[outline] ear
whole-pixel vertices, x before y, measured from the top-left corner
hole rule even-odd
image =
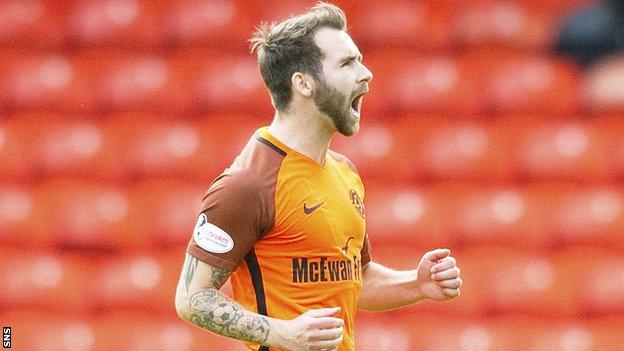
[[[312,97],[315,87],[315,83],[313,79],[310,75],[298,72],[296,72],[291,76],[291,81],[294,91],[306,97]]]

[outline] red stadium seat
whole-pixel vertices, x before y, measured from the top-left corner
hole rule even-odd
[[[584,84],[584,99],[585,105],[590,111],[597,112],[613,111],[624,112],[624,85],[621,81],[621,77],[624,76],[624,56],[617,56],[602,60],[594,65],[589,71],[586,76]]]
[[[424,56],[420,53],[403,50],[395,50],[391,52],[378,53],[365,56],[364,61],[375,77],[371,83],[371,91],[364,99],[365,113],[379,114],[383,113],[389,116],[394,116],[398,113],[408,112],[447,113],[455,115],[469,114],[477,112],[481,102],[478,98],[476,80],[457,59],[443,56]],[[388,64],[388,56],[392,57],[392,64]]]
[[[358,1],[358,6],[354,7],[352,20],[349,25],[350,30],[355,37],[356,44],[376,49],[386,46],[395,47],[408,47],[432,50],[447,47],[450,43],[450,33],[448,10],[443,4],[437,4],[426,2],[417,2],[405,0],[387,2],[382,6],[376,1]]]
[[[175,57],[172,62],[177,73],[185,83],[187,92],[192,100],[193,105],[203,111],[211,113],[220,112],[243,112],[252,113],[259,117],[264,116],[273,116],[274,110],[270,103],[270,97],[259,71],[255,57],[249,54],[233,55],[206,55],[205,50],[201,52],[193,51],[183,52]]]
[[[514,351],[527,350],[515,347],[518,340],[488,321],[474,320],[469,321],[463,319],[435,316],[413,316],[397,313],[384,317],[378,313],[372,316],[359,314],[358,329],[356,333],[356,346],[358,350],[370,351],[375,350],[389,350],[406,351],[417,350],[428,351],[451,350],[497,350]]]
[[[89,289],[89,296],[94,303],[94,307],[107,310],[122,309],[161,311],[171,311],[174,307],[174,298],[177,284],[184,258],[184,251],[182,247],[176,255],[168,251],[169,255],[161,254],[154,254],[144,251],[151,243],[143,241],[144,253],[125,255],[112,256],[97,262],[94,267],[94,275],[91,281],[92,285]]]
[[[621,336],[621,328],[624,323],[624,318],[621,316],[606,317],[589,321],[588,326],[592,332],[594,343],[595,350],[617,351],[618,350],[624,349],[624,341]]]
[[[574,301],[578,309],[585,313],[593,315],[608,314],[620,317],[624,311],[624,278],[624,260],[620,252],[616,250],[602,249],[590,246],[584,246],[574,249],[570,249],[558,254],[557,260],[561,270],[566,270],[573,281],[572,291],[574,296]]]
[[[502,246],[489,246],[462,250],[462,273],[471,272],[463,277],[467,283],[463,290],[470,294],[469,289],[477,289],[478,299],[483,305],[486,311],[497,313],[514,313],[553,316],[568,316],[574,314],[573,288],[571,278],[567,272],[559,267],[554,259],[539,253],[534,250],[515,250]]]
[[[68,19],[68,23],[71,37],[77,44],[89,46],[99,45],[119,47],[140,48],[157,46],[162,40],[164,35],[158,9],[154,3],[146,0],[108,0],[104,1],[86,0],[76,0],[72,5]]]
[[[552,14],[536,11],[520,2],[514,2],[495,0],[487,1],[462,1],[458,6],[454,6],[452,12],[452,34],[455,45],[462,47],[497,47],[506,46],[510,48],[529,50],[543,48],[550,44],[554,41],[555,19]]]
[[[254,24],[249,16],[250,10],[248,2],[238,0],[234,1],[214,0],[184,0],[174,2],[172,9],[167,9],[166,20],[167,40],[175,44],[199,46],[211,46],[222,50],[226,48],[244,49],[248,48],[248,40],[253,30]]]
[[[0,287],[0,292],[3,297],[0,305],[4,308],[10,307],[15,308],[37,308],[45,310],[63,311],[68,309],[79,312],[85,312],[89,302],[84,290],[90,275],[90,265],[94,262],[91,258],[76,256],[59,255],[47,252],[27,250],[20,250],[3,248],[0,252],[3,256],[3,268],[0,273],[3,283]]]
[[[315,1],[311,0],[287,1],[273,0],[252,0],[248,2],[250,6],[250,14],[254,23],[259,24],[262,22],[280,22],[294,15],[300,14],[315,5]]]
[[[35,139],[35,137],[32,132],[36,127],[25,126],[22,122],[8,121],[0,121],[0,177],[8,180],[15,179],[20,179],[24,180],[29,178],[32,174],[32,168],[33,162],[32,155],[29,151],[29,147]]]
[[[93,102],[90,77],[71,59],[58,54],[38,55],[31,53],[9,53],[0,58],[0,103],[10,110],[87,111],[92,108]]]
[[[506,318],[490,320],[485,323],[496,332],[511,342],[506,348],[499,349],[514,351],[530,350],[541,351],[561,351],[578,350],[597,351],[608,350],[612,351],[619,350],[623,344],[621,340],[613,339],[615,328],[606,321],[597,320],[593,321],[578,319],[561,319],[512,316]]]
[[[130,236],[124,231],[132,205],[129,200],[123,188],[104,185],[100,183],[82,181],[77,179],[65,180],[60,179],[47,181],[39,188],[37,196],[43,201],[44,207],[39,217],[45,226],[45,232],[60,244],[72,247],[102,249],[114,249],[138,244],[147,233],[140,233]]]
[[[381,184],[368,183],[364,200],[366,205],[367,229],[374,246],[390,243],[398,244],[413,245],[420,247],[433,247],[450,244],[449,232],[444,230],[445,226],[443,214],[444,200],[429,189],[403,186],[389,186]]]
[[[129,56],[118,54],[111,54],[99,51],[85,53],[77,57],[76,61],[94,79],[95,101],[98,107],[105,111],[134,111],[177,112],[188,106],[188,98],[183,86],[189,83],[182,81],[164,57],[145,55],[137,55]]]
[[[613,117],[599,118],[595,120],[597,128],[602,131],[604,131],[604,135],[606,135],[609,142],[608,153],[609,160],[608,165],[615,169],[615,173],[618,179],[624,179],[624,121],[621,117],[621,115],[615,114]]]
[[[162,181],[154,180],[142,183],[132,190],[130,203],[134,204],[130,210],[130,219],[126,232],[144,236],[146,240],[139,243],[140,247],[169,247],[173,245],[177,247],[184,247],[190,239],[201,205],[203,197],[211,182],[197,185],[176,181]]]
[[[574,180],[579,180],[591,182],[609,180],[613,175],[607,164],[608,160],[607,148],[608,142],[605,135],[590,125],[573,122],[551,122],[509,119],[501,121],[498,127],[502,130],[513,131],[504,133],[511,139],[512,147],[511,154],[515,156],[511,160],[513,169],[518,177],[531,179]]]
[[[480,82],[481,87],[480,91],[484,99],[485,108],[488,113],[501,114],[516,112],[547,113],[551,115],[567,115],[577,110],[579,103],[579,84],[578,79],[580,75],[577,69],[568,62],[555,60],[550,58],[531,55],[516,55],[500,51],[484,50],[471,52],[462,57],[461,61],[467,71],[471,73],[469,79]]]
[[[58,4],[39,0],[5,0],[0,3],[0,45],[6,46],[25,47],[23,46],[45,47],[58,46],[64,38],[64,27],[59,25],[59,21],[60,9]]]
[[[96,326],[92,318],[86,317],[81,313],[77,315],[70,315],[67,308],[63,311],[55,312],[29,308],[27,309],[13,309],[0,314],[1,319],[4,325],[12,327],[12,349],[33,351],[40,350],[58,351],[75,350],[93,350],[98,341],[96,335]]]
[[[358,318],[355,331],[356,341],[356,348],[363,351],[382,350],[388,350],[405,351],[417,349],[414,344],[417,340],[412,335],[410,330],[405,325],[394,319],[386,318],[386,314],[358,313]]]
[[[245,350],[241,342],[223,337],[217,335],[185,323],[172,312],[165,315],[156,315],[137,312],[119,312],[107,313],[99,317],[95,325],[96,342],[92,351],[122,350],[133,351],[151,350],[158,351],[180,350],[189,351],[214,350],[233,351],[240,351]],[[171,309],[173,305],[173,300],[164,303],[170,303],[167,307]]]
[[[415,179],[434,180],[506,180],[510,173],[508,165],[508,139],[499,138],[498,130],[487,125],[470,122],[452,122],[445,118],[434,115],[406,115],[384,123],[364,122],[358,135],[348,138],[336,138],[331,146],[352,160],[365,181],[369,179],[386,180],[390,174],[394,181],[403,181]]]
[[[127,173],[119,159],[122,152],[118,141],[102,124],[84,120],[68,121],[51,115],[45,119],[39,118],[22,121],[24,129],[31,128],[36,139],[32,142],[31,151],[34,161],[33,168],[47,177],[62,176],[79,176],[95,178],[101,178],[104,174],[108,179],[117,178]]]
[[[556,184],[541,184],[533,187],[532,191],[535,197],[543,198],[545,216],[542,226],[550,234],[551,240],[571,244],[578,244],[583,243],[596,245],[609,246],[615,244],[620,246],[624,244],[622,233],[624,229],[624,192],[612,186],[597,186],[593,187]]]
[[[15,247],[31,247],[33,244],[40,248],[45,248],[49,247],[54,243],[52,239],[46,232],[46,228],[42,221],[38,218],[41,210],[42,199],[36,197],[31,187],[23,185],[11,184],[3,184],[0,188],[0,222],[3,224],[0,227],[0,244],[9,245]]]
[[[447,210],[441,216],[452,236],[465,245],[484,244],[500,244],[512,247],[541,247],[547,244],[549,239],[543,229],[543,205],[538,198],[532,197],[525,191],[517,187],[503,186],[492,186],[486,187],[452,183],[438,186],[436,193]]]
[[[117,163],[126,165],[132,175],[141,177],[160,176],[171,177],[209,183],[230,165],[257,128],[263,125],[256,120],[248,116],[227,115],[207,117],[200,122],[168,121],[152,117],[132,119],[129,115],[120,115],[108,122],[107,131],[120,146],[121,150],[128,150],[118,156]]]
[[[181,121],[165,121],[154,118],[133,120],[129,119],[116,118],[108,123],[107,128],[110,133],[114,135],[122,150],[128,150],[119,156],[118,162],[126,165],[131,174],[141,176],[176,176],[192,178],[206,179],[208,174],[218,174],[219,170],[212,168],[218,151],[213,149],[209,139],[204,131],[198,124]]]
[[[411,163],[413,168],[412,172],[423,178],[432,178],[438,180],[503,180],[509,178],[510,170],[508,166],[508,139],[499,138],[495,129],[486,124],[466,122],[441,122],[421,121],[411,138],[411,149],[413,156]]]

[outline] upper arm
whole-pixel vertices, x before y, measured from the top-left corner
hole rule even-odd
[[[266,227],[267,214],[265,210],[263,194],[258,191],[258,187],[250,179],[239,176],[225,176],[214,182],[204,198],[200,212],[188,246],[176,293],[176,305],[183,303],[179,308],[188,305],[188,298],[200,290],[210,288],[219,289],[227,280],[231,274],[253,247],[261,234],[261,230]]]
[[[187,253],[207,264],[232,271],[240,264],[266,230],[273,225],[273,208],[269,202],[271,198],[255,178],[241,174],[223,176],[213,183],[203,200],[201,209],[187,249]]]

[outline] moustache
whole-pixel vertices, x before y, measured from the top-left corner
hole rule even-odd
[[[354,98],[358,96],[362,95],[368,92],[369,91],[369,87],[368,84],[364,84],[362,87],[357,89],[354,94],[353,97]]]

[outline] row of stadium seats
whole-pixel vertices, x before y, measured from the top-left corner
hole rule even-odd
[[[38,55],[22,52],[7,53],[0,58],[0,104],[5,108],[15,110],[53,110],[81,112],[96,111],[243,111],[268,114],[273,111],[253,55],[231,55],[208,53],[197,50],[185,51],[171,56],[149,55],[142,54],[134,57],[99,50],[74,56],[52,55]],[[371,85],[371,92],[366,96],[365,111],[373,115],[391,115],[408,111],[434,112],[456,114],[500,114],[518,112],[548,113],[555,116],[568,115],[584,106],[589,111],[621,111],[624,107],[624,89],[612,78],[624,73],[624,57],[607,60],[588,74],[584,84],[576,67],[565,61],[540,56],[479,50],[456,56],[425,56],[419,52],[399,49],[371,54],[365,62],[376,76]],[[395,64],[388,65],[385,58],[392,54]]]
[[[405,243],[417,245],[449,245],[470,246],[481,243],[497,243],[519,247],[549,248],[586,243],[602,246],[624,246],[624,191],[619,186],[603,185],[591,187],[560,183],[537,183],[526,186],[481,186],[465,183],[445,183],[428,186],[390,186],[380,183],[369,183],[366,196],[367,228],[374,243]],[[201,201],[209,183],[188,183],[177,181],[151,180],[132,185],[116,186],[87,181],[55,179],[46,181],[34,187],[1,185],[0,190],[0,243],[23,247],[71,247],[116,250],[135,250],[184,245],[189,239]]]
[[[218,336],[186,324],[174,315],[156,315],[130,311],[101,313],[96,316],[75,314],[69,315],[47,312],[40,310],[23,310],[1,313],[0,318],[4,324],[12,326],[13,340],[12,348],[25,351],[106,351],[115,350],[138,351],[148,350],[159,351],[203,351],[208,350],[231,351],[245,351],[240,342]]]
[[[447,318],[440,316],[422,316],[373,314],[365,317],[360,313],[356,334],[356,349],[366,351],[386,350],[401,351],[438,351],[443,350],[466,351],[616,351],[624,349],[624,342],[621,335],[622,318],[587,320],[566,320],[540,319],[518,316],[509,318],[480,320]]]
[[[535,117],[512,116],[494,121],[454,121],[431,115],[408,115],[388,122],[364,120],[359,134],[351,138],[336,137],[331,147],[348,156],[355,164],[365,182],[387,179],[390,174],[394,182],[465,180],[480,182],[489,181],[500,182],[558,180],[598,183],[621,179],[624,175],[624,121],[616,115],[597,119],[548,121]],[[266,115],[264,123],[250,116],[238,115],[213,116],[199,120],[174,120],[142,115],[120,115],[103,121],[69,120],[60,115],[45,114],[41,115],[18,115],[0,122],[0,178],[23,181],[58,176],[76,176],[94,179],[127,180],[159,176],[198,181],[210,181],[229,165],[256,129],[261,125],[270,123],[270,117]]]
[[[244,49],[254,26],[263,21],[273,21],[300,12],[314,4],[313,0],[297,1],[190,0],[166,1],[132,0],[76,0],[60,2],[47,2],[40,0],[9,0],[0,2],[0,45],[28,45],[36,47],[90,46],[111,46],[141,49],[177,45],[211,46],[216,48]],[[478,46],[506,46],[518,49],[539,49],[552,44],[557,28],[558,20],[568,11],[589,0],[531,2],[492,0],[475,2],[471,1],[418,2],[406,0],[387,2],[380,8],[377,1],[368,0],[355,3],[347,1],[336,1],[347,13],[350,28],[363,45],[378,46],[409,46],[432,50],[451,47]]]
[[[12,110],[53,110],[74,112],[147,111],[191,112],[196,111],[243,111],[255,113],[272,114],[272,106],[252,54],[230,55],[193,49],[167,56],[148,54],[129,56],[125,53],[100,50],[69,56],[54,54],[43,55],[20,51],[3,54],[0,58],[0,106]],[[455,115],[478,114],[495,115],[518,112],[547,113],[554,116],[571,114],[583,107],[596,112],[624,109],[624,89],[612,78],[624,73],[624,57],[608,60],[588,74],[584,83],[576,66],[564,60],[531,54],[518,54],[506,51],[476,50],[457,56],[434,55],[426,56],[421,52],[404,49],[378,51],[366,56],[365,62],[376,77],[371,84],[371,91],[364,99],[365,115],[381,118],[409,111],[446,113]],[[386,64],[388,55],[393,56],[393,65]]]
[[[604,318],[585,320],[555,320],[524,317],[481,319],[449,319],[442,317],[428,317],[404,315],[364,314],[360,313],[356,330],[356,344],[358,350],[369,351],[387,350],[402,351],[420,350],[425,351],[453,350],[458,351],[493,351],[497,350],[516,351],[621,351],[624,347],[624,342],[621,336],[622,319]],[[145,350],[162,351],[202,351],[206,350],[235,351],[246,350],[241,343],[217,336],[186,324],[172,316],[163,317],[139,313],[107,313],[94,318],[87,316],[67,316],[37,311],[0,313],[0,320],[12,322],[14,333],[20,333],[20,338],[14,336],[14,345],[19,345],[19,350],[80,351],[103,351],[116,350],[139,351]]]
[[[624,311],[624,258],[617,250],[601,249],[589,246],[578,246],[548,254],[524,249],[513,249],[503,246],[481,246],[472,248],[452,250],[461,268],[464,282],[461,299],[443,303],[425,302],[396,313],[402,315],[413,314],[423,316],[439,315],[474,316],[520,315],[550,317],[622,316]],[[184,255],[184,246],[173,249],[154,251],[144,250],[135,254],[118,254],[91,252],[56,253],[49,251],[4,248],[0,250],[3,260],[0,310],[24,308],[36,308],[46,311],[73,311],[86,313],[100,311],[142,311],[159,314],[172,312],[175,291]],[[414,269],[426,248],[404,245],[374,245],[372,253],[375,261],[397,269]],[[231,291],[229,284],[224,289],[229,295]]]

